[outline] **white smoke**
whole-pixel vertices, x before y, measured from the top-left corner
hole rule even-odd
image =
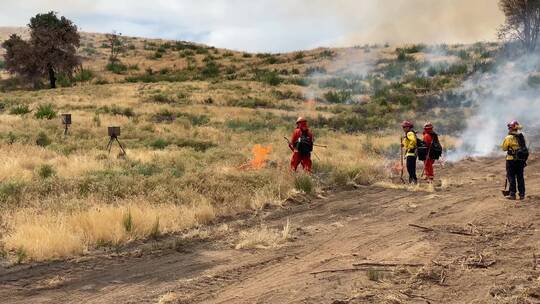
[[[507,132],[507,122],[516,119],[524,126],[524,131],[530,135],[536,133],[539,129],[538,118],[540,114],[540,97],[538,85],[534,83],[536,76],[540,62],[540,58],[536,56],[525,56],[518,59],[499,63],[494,71],[487,73],[478,73],[465,82],[459,92],[465,96],[464,102],[472,102],[474,114],[468,120],[465,130],[460,137],[462,144],[459,148],[448,155],[448,160],[456,161],[469,156],[475,157],[486,156],[497,152],[502,141]]]

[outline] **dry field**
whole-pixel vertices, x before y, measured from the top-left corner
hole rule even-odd
[[[446,95],[494,51],[497,45],[405,46],[372,45],[338,49],[318,49],[282,54],[249,54],[188,43],[127,37],[121,66],[110,67],[104,34],[82,33],[82,66],[73,77],[59,77],[59,89],[32,90],[0,68],[0,296],[14,303],[52,303],[81,301],[99,303],[213,303],[240,302],[408,303],[418,299],[448,299],[448,291],[424,297],[405,288],[424,291],[458,281],[459,254],[442,261],[445,246],[457,246],[454,239],[438,239],[440,229],[410,232],[411,219],[432,219],[418,204],[424,204],[442,218],[433,225],[447,225],[458,219],[461,226],[482,228],[485,218],[463,218],[463,212],[446,211],[454,204],[468,202],[467,195],[481,187],[474,199],[482,202],[495,173],[495,166],[476,172],[475,164],[447,169],[434,186],[407,187],[399,183],[398,121],[407,118],[421,123],[431,119],[442,133],[443,146],[450,148],[460,144],[454,137],[469,109],[457,108]],[[292,173],[288,167],[290,152],[283,137],[291,134],[297,116],[308,117],[319,145],[314,152],[314,174]],[[423,263],[423,268],[364,268],[360,279],[351,274],[359,270],[345,270],[345,278],[325,272],[340,261],[350,262],[367,260]],[[108,126],[120,126],[125,155],[115,143],[111,152],[106,150]],[[65,136],[59,115],[70,112],[73,123]],[[313,292],[320,282],[327,284],[329,297]],[[13,32],[24,33],[21,29],[0,28],[0,41]],[[431,274],[428,265],[450,269]],[[467,183],[470,178],[480,179],[478,183]],[[492,212],[501,217],[502,207]],[[430,258],[444,265],[431,265]],[[491,167],[492,160],[480,161]]]

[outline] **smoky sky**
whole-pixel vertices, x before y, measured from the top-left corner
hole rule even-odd
[[[466,43],[496,40],[496,28],[502,23],[503,17],[498,8],[496,0],[290,0],[113,0],[0,0],[0,26],[25,26],[32,15],[53,10],[75,22],[85,32],[108,32],[115,30],[130,36],[184,40],[188,40],[231,49],[250,51],[278,52],[327,46],[346,46],[369,43]]]

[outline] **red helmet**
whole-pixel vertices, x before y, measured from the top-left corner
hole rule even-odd
[[[508,129],[520,129],[521,127],[521,126],[517,120],[513,120],[507,124]]]
[[[430,122],[428,122],[424,124],[424,129],[427,130],[432,130],[433,128],[433,124]]]
[[[305,122],[307,122],[307,120],[303,117],[298,117],[297,121],[296,122],[297,124]]]
[[[412,128],[414,127],[413,123],[412,123],[409,121],[403,121],[401,125],[403,129],[404,128]]]

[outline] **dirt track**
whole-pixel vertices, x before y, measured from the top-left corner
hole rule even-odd
[[[452,182],[448,188],[429,193],[372,187],[339,193],[312,203],[287,205],[284,209],[267,210],[259,214],[229,221],[226,229],[217,224],[204,240],[180,241],[174,236],[155,242],[135,245],[118,253],[103,253],[71,261],[0,268],[0,298],[2,303],[157,303],[160,296],[172,291],[177,296],[177,303],[502,303],[540,303],[540,266],[536,267],[533,255],[540,254],[536,220],[540,214],[540,197],[538,191],[540,184],[540,163],[533,159],[527,169],[528,197],[524,202],[508,202],[501,197],[504,164],[501,159],[468,160],[439,172],[442,178],[449,178]],[[282,227],[288,217],[292,226],[291,241],[278,249],[258,250],[235,250],[238,231],[259,225],[263,222],[270,227]],[[353,265],[372,262],[372,265]]]

